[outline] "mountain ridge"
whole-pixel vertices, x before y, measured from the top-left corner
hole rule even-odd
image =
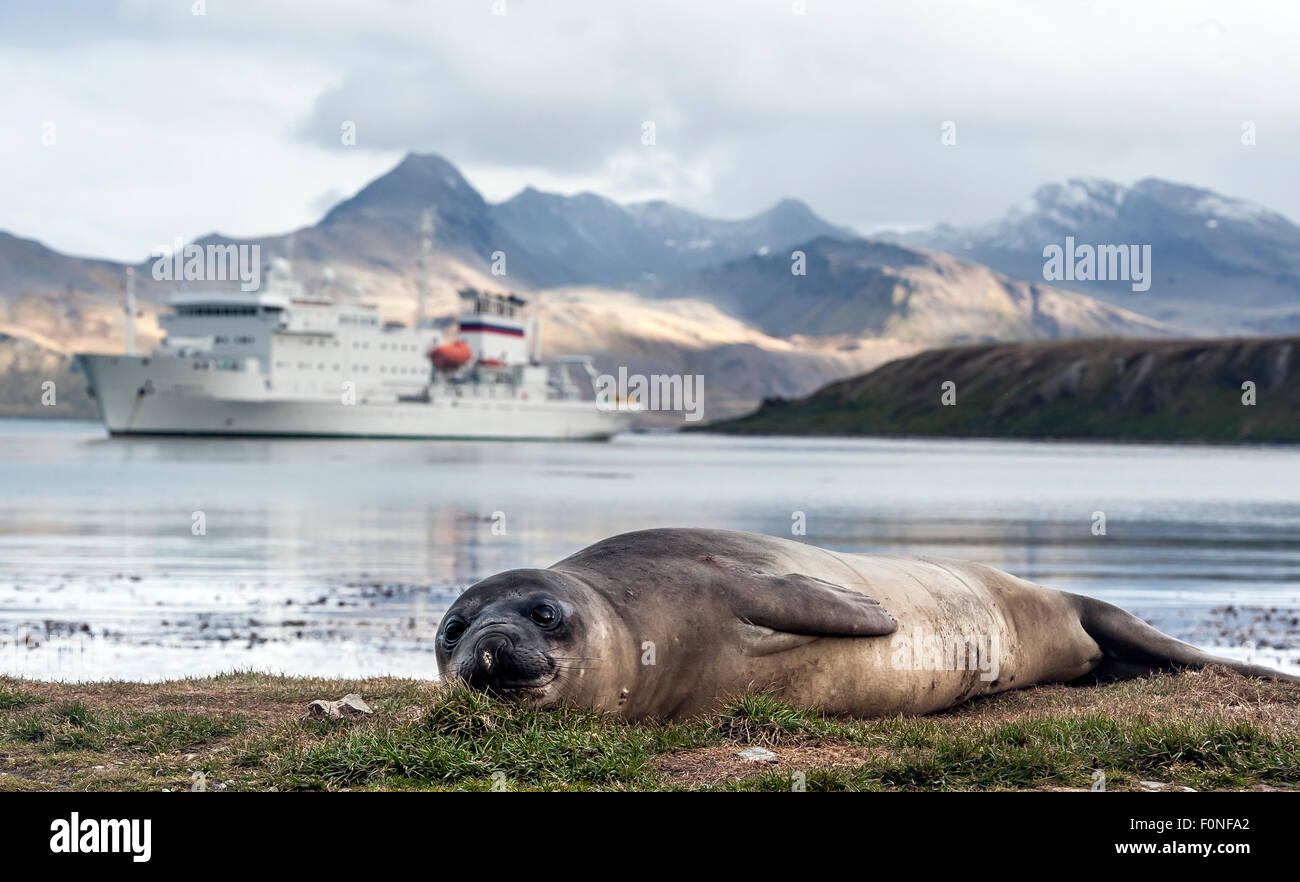
[[[1087,281],[1053,280],[1055,284],[1199,333],[1248,333],[1300,331],[1300,228],[1284,216],[1248,200],[1226,197],[1208,189],[1147,177],[1130,186],[1099,178],[1078,177],[1039,186],[1030,197],[988,222],[962,226],[941,224],[917,231],[880,234],[887,241],[944,252],[981,263],[1018,280],[1043,280],[1043,249],[1070,236],[1081,244],[1150,244],[1153,269],[1152,290],[1137,296],[1126,281]]]
[[[373,301],[387,320],[410,321],[421,301],[424,315],[452,315],[460,287],[507,288],[547,301],[547,291],[567,291],[541,306],[562,333],[543,337],[544,347],[589,345],[603,369],[625,364],[634,370],[691,371],[705,366],[716,375],[718,400],[737,408],[771,394],[794,395],[904,352],[962,342],[1121,335],[1166,336],[1173,330],[1156,319],[1037,280],[1019,281],[978,262],[878,238],[867,239],[821,218],[805,203],[789,197],[746,219],[712,219],[659,199],[622,205],[593,192],[564,196],[528,187],[501,203],[488,203],[452,163],[437,155],[409,153],[395,166],[325,212],[316,224],[286,233],[249,238],[201,237],[196,243],[260,244],[264,263],[275,255],[291,257],[296,276],[321,290]],[[0,233],[0,321],[70,347],[112,349],[122,345],[110,329],[121,324],[122,263],[64,256],[35,241]],[[175,283],[154,281],[146,259],[135,266],[143,323],[152,323]],[[1104,214],[1116,199],[1099,191],[1082,201]],[[1050,200],[1065,210],[1079,194],[1053,190]],[[790,274],[793,253],[803,252],[807,275]],[[499,256],[507,274],[492,272]]]
[[[1016,281],[970,261],[875,240],[820,237],[798,246],[793,254],[757,255],[713,267],[679,280],[639,288],[649,296],[688,296],[706,301],[770,334],[822,336],[843,334],[903,340],[957,342],[1118,335],[1168,336],[1172,329],[1130,311],[1045,284]],[[795,259],[802,259],[804,275],[794,274]]]
[[[733,221],[710,218],[660,200],[622,205],[592,192],[566,196],[529,187],[501,203],[488,203],[451,162],[440,156],[409,152],[398,164],[331,208],[317,223],[283,233],[227,237],[215,232],[196,238],[193,243],[255,244],[282,256],[321,262],[334,255],[379,270],[409,272],[421,258],[425,214],[432,222],[430,236],[439,256],[467,262],[484,272],[503,253],[510,281],[531,288],[623,282],[673,270],[683,272],[762,247],[784,247],[828,231],[851,235],[853,231],[825,222],[800,200],[786,198],[754,216]],[[119,273],[128,265],[136,267],[141,296],[153,297],[148,257],[134,263],[66,255],[37,241],[0,231],[0,246],[6,238],[16,244],[0,248],[0,296],[17,293],[11,284],[38,284],[55,275],[61,282],[100,287],[99,280],[77,275],[70,267],[59,273],[13,272],[18,242],[31,251],[22,262],[32,268],[75,260]],[[543,224],[563,222],[571,233],[585,225],[585,235],[572,236],[548,250],[545,243],[556,238]],[[694,247],[711,236],[721,238],[716,247]],[[607,215],[596,222],[588,215],[597,208]]]

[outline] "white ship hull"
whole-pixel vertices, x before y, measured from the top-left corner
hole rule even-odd
[[[458,396],[453,389],[434,392],[429,401],[365,400],[345,404],[343,399],[281,397],[268,390],[264,375],[254,370],[209,371],[198,375],[189,372],[189,363],[179,359],[152,359],[138,356],[78,355],[107,429],[114,435],[160,435],[403,438],[414,439],[603,440],[627,428],[634,413],[599,409],[593,401],[518,396],[507,387]]]

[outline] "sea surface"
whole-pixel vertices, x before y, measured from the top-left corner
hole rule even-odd
[[[632,433],[608,443],[472,443],[412,441],[109,439],[98,423],[48,420],[0,420],[0,672],[46,679],[162,679],[249,668],[294,674],[435,676],[434,637],[441,614],[467,585],[505,568],[546,565],[615,532],[657,526],[708,526],[782,535],[840,550],[908,552],[979,560],[1030,579],[1118,603],[1177,636],[1237,657],[1300,668],[1300,449],[1281,447],[1167,446],[994,441],[775,439]]]

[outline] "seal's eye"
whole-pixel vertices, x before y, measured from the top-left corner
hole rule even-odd
[[[463,634],[466,628],[465,622],[459,619],[453,619],[446,624],[443,631],[443,640],[449,646],[455,645]]]
[[[559,614],[555,607],[547,603],[540,603],[534,607],[530,612],[530,617],[535,623],[544,628],[553,626],[559,621]]]

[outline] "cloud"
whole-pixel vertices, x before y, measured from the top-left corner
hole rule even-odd
[[[22,86],[0,125],[6,168],[24,168],[15,198],[0,206],[0,227],[45,238],[58,247],[124,256],[147,250],[158,229],[261,234],[316,221],[322,192],[351,193],[409,149],[443,153],[490,199],[503,199],[528,184],[570,192],[587,189],[622,200],[665,198],[723,217],[750,214],[788,195],[802,198],[830,219],[866,230],[888,223],[971,222],[997,214],[1044,182],[1082,174],[1132,181],[1150,175],[1211,187],[1300,217],[1300,186],[1291,170],[1300,128],[1287,87],[1300,72],[1291,44],[1300,10],[1287,3],[1174,2],[1042,4],[1028,0],[858,3],[808,0],[802,16],[785,0],[710,3],[505,0],[506,15],[493,15],[491,1],[457,3],[211,0],[200,18],[184,3],[165,6],[137,1],[56,6],[7,2],[0,13],[0,76]],[[62,119],[60,153],[43,152],[33,134],[51,115]],[[1249,119],[1259,127],[1258,146],[1241,147],[1240,126]],[[941,145],[940,126],[956,123],[957,146]],[[341,125],[356,123],[356,146],[341,144]],[[641,143],[644,122],[655,122],[656,146]]]

